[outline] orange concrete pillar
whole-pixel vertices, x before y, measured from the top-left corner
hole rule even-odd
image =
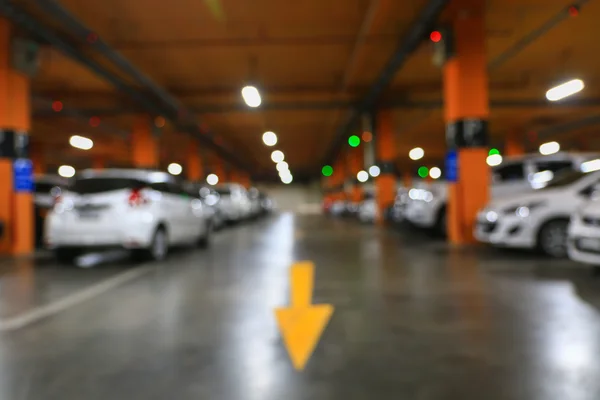
[[[394,139],[393,121],[393,117],[390,110],[381,110],[377,115],[375,139],[377,162],[381,171],[379,176],[375,178],[376,198],[379,210],[378,217],[378,221],[380,224],[384,222],[385,209],[393,205],[396,194],[396,182],[394,161],[396,154]]]
[[[157,144],[157,141],[152,132],[150,118],[146,116],[139,116],[134,123],[131,137],[133,164],[139,168],[157,168],[159,164],[159,156]]]
[[[521,155],[525,153],[524,142],[518,130],[512,130],[508,132],[504,148],[504,154],[502,155],[509,156],[516,156]]]
[[[191,181],[200,181],[203,177],[203,166],[199,151],[198,144],[194,141],[190,141],[188,144],[187,163],[186,167],[187,173],[187,178]]]
[[[444,113],[447,129],[447,140],[451,150],[456,151],[458,169],[457,182],[449,184],[449,196],[447,212],[447,226],[449,238],[452,243],[461,244],[473,242],[473,229],[478,210],[485,206],[488,200],[490,179],[490,170],[486,163],[488,152],[487,120],[489,113],[488,77],[486,65],[484,2],[480,0],[456,0],[452,3],[453,25],[455,44],[455,56],[447,61],[443,69],[444,83]]]
[[[20,255],[32,253],[34,248],[34,230],[33,183],[32,178],[33,166],[29,156],[29,136],[31,111],[30,104],[30,83],[28,77],[10,68],[11,25],[6,19],[0,17],[0,175],[0,219],[4,224],[4,234],[0,239],[0,254]]]

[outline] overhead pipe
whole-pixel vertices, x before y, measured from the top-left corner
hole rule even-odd
[[[338,129],[333,142],[326,154],[323,164],[330,163],[339,152],[342,144],[349,130],[352,126],[358,122],[361,114],[374,108],[375,104],[385,89],[393,79],[397,72],[405,62],[409,55],[413,53],[437,19],[449,0],[430,0],[422,10],[417,18],[412,24],[408,32],[367,93],[360,102],[358,107],[352,110],[347,117],[346,122]]]
[[[163,111],[134,89],[120,80],[117,76],[107,71],[97,63],[84,56],[73,46],[62,39],[52,31],[39,23],[26,12],[5,0],[0,1],[0,12],[18,26],[34,34],[39,40],[46,41],[61,51],[84,65],[100,76],[108,81],[119,90],[125,93],[135,101],[142,105],[146,111],[156,115],[164,115]],[[195,126],[184,124],[171,117],[170,118],[177,128],[186,131],[198,140],[204,143],[218,153],[229,162],[235,164],[239,167],[248,169],[249,168],[230,152],[219,146],[205,135]]]
[[[493,70],[497,68],[509,59],[513,57],[536,40],[548,32],[565,19],[571,18],[570,9],[573,7],[580,8],[591,0],[577,0],[564,8],[538,28],[532,31],[523,37],[506,50],[493,59],[488,65],[488,70]]]
[[[90,45],[97,49],[100,53],[128,74],[141,85],[150,89],[163,103],[169,107],[171,112],[177,115],[182,106],[177,100],[170,95],[162,88],[156,84],[148,77],[140,71],[119,53],[115,51],[103,41],[100,36]],[[57,20],[74,34],[86,41],[90,34],[96,34],[54,0],[39,0],[34,3]]]

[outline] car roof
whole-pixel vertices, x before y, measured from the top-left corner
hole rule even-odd
[[[40,174],[34,176],[34,182],[37,183],[45,183],[59,185],[65,185],[68,183],[68,179],[62,177],[58,175],[46,174]]]
[[[164,171],[139,169],[87,169],[77,173],[76,178],[88,179],[91,178],[123,178],[136,179],[151,182],[174,182],[176,178]]]

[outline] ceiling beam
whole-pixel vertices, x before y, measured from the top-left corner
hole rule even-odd
[[[347,117],[345,123],[340,127],[336,133],[333,141],[329,148],[323,161],[323,165],[332,162],[339,152],[344,140],[352,126],[358,121],[362,113],[373,109],[383,92],[389,85],[398,71],[422,41],[445,7],[449,0],[429,0],[410,27],[407,33],[401,41],[398,47],[360,102],[358,107],[353,108]]]

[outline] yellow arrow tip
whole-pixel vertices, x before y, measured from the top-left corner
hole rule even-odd
[[[334,309],[332,305],[325,304],[299,308],[279,308],[275,310],[275,315],[278,325],[283,337],[284,343],[294,366],[298,370],[303,370],[308,360],[312,354],[323,332],[333,313]]]

